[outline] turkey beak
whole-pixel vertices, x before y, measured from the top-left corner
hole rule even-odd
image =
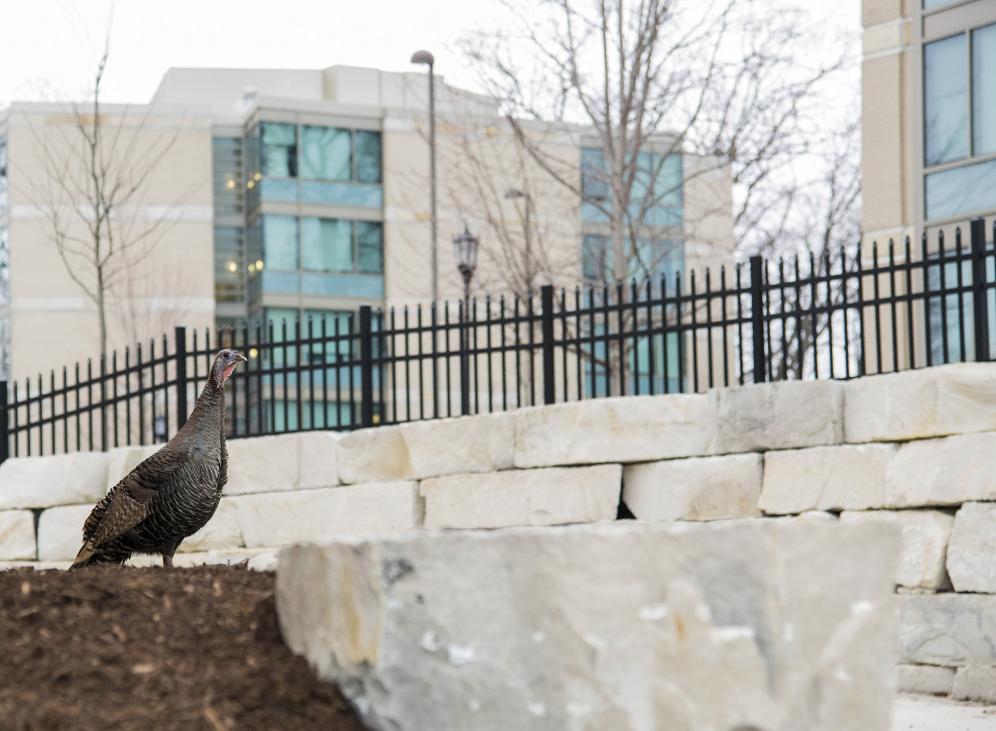
[[[246,356],[240,352],[237,352],[236,355],[238,360],[248,364],[248,360]]]

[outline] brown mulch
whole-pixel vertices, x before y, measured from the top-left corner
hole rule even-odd
[[[364,728],[334,686],[317,680],[304,659],[292,655],[281,640],[274,602],[274,574],[227,566],[171,569],[95,567],[75,572],[19,570],[0,571],[0,729],[264,729],[360,731]]]

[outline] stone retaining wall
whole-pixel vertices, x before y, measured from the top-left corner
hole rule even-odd
[[[838,519],[844,522],[886,521],[901,527],[902,555],[895,579],[900,595],[901,686],[996,702],[996,364],[960,364],[840,383],[829,381],[754,385],[696,395],[615,398],[524,409],[508,413],[410,424],[339,434],[319,432],[230,441],[230,480],[217,515],[203,531],[184,542],[177,563],[234,560],[250,556],[265,568],[274,547],[364,532],[398,532],[414,528],[486,528],[596,522],[630,514],[645,521],[698,521],[763,516]],[[8,565],[66,566],[79,547],[80,527],[91,505],[151,448],[121,448],[107,453],[12,459],[0,466],[0,561]]]

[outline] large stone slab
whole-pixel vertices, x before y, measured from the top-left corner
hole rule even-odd
[[[68,454],[38,457],[8,458],[0,467],[0,509],[27,508],[42,508],[61,505],[95,502],[105,493],[108,476],[108,454],[99,452],[80,452]]]
[[[415,479],[455,474],[490,472],[510,469],[513,465],[514,434],[515,416],[512,412],[413,422],[402,425],[361,430],[342,436],[340,457],[342,481],[348,484],[370,482]]]
[[[716,390],[712,394],[716,401],[717,435],[712,451],[716,453],[724,453],[807,447],[835,444],[843,442],[843,384],[833,381],[787,381]]]
[[[938,505],[955,505],[974,500],[996,500],[996,433],[963,435],[911,442],[901,446],[889,464],[886,473],[886,499],[888,507],[912,507]]]
[[[521,468],[566,465],[647,461],[708,454],[715,432],[715,412],[712,397],[708,395],[667,395],[655,396],[597,399],[524,409],[516,412],[515,439],[515,466]]]
[[[599,525],[467,532],[419,532],[393,538],[343,540],[329,545],[291,546],[280,552],[276,599],[283,635],[291,650],[306,657],[322,678],[338,682],[373,729],[549,730],[566,729],[699,731],[703,729],[806,729],[810,731],[863,731],[887,728],[894,689],[895,608],[891,585],[899,537],[886,527],[751,520],[692,524],[603,523]]]
[[[843,445],[794,450],[771,451],[765,454],[763,485],[759,505],[766,514],[792,514],[810,510],[866,509],[886,506],[885,481],[887,467],[896,450],[893,445]]]
[[[940,589],[949,586],[945,569],[945,554],[954,519],[950,514],[935,510],[917,510],[889,511],[881,510],[862,512],[843,512],[840,516],[841,522],[848,523],[882,522],[899,526],[901,533],[901,554],[896,579],[898,585],[911,588]]]
[[[234,495],[331,487],[338,484],[338,443],[341,437],[335,432],[315,431],[299,433],[228,440],[229,462],[229,478],[223,494]]]
[[[979,592],[996,593],[996,503],[972,503],[964,503],[956,514],[947,553],[947,569],[956,592]]]
[[[949,695],[952,691],[955,675],[955,669],[948,667],[925,665],[916,665],[900,664],[899,669],[899,691],[909,693],[937,695]]]
[[[957,668],[951,693],[955,698],[986,703],[996,703],[996,667],[973,666]]]
[[[493,528],[513,526],[543,526],[613,520],[617,514],[621,485],[622,469],[620,465],[598,465],[589,467],[529,469],[476,475],[460,475],[422,480],[419,493],[425,500],[425,526],[429,528]]]
[[[974,664],[983,665],[996,665],[996,595],[947,593],[932,595],[899,595],[900,617],[899,641],[901,654],[905,662],[953,666]]]
[[[847,383],[845,401],[845,434],[847,442],[901,441],[952,434],[996,430],[996,364],[964,363],[857,379]]]
[[[670,520],[706,520],[751,517],[759,514],[758,501],[761,489],[762,459],[759,453],[713,457],[683,459],[627,465],[623,475],[623,501],[636,518],[643,520],[665,521]]]
[[[84,522],[92,509],[93,505],[75,505],[55,507],[44,510],[39,517],[37,532],[38,555],[39,561],[60,561],[75,558],[82,545],[82,530]]]
[[[34,517],[33,512],[26,510],[15,510],[11,511],[0,511],[0,560],[34,560],[37,556]]]
[[[415,527],[419,524],[420,510],[416,482],[400,482],[363,485],[283,493],[245,495],[232,498],[238,509],[239,522],[246,547],[251,548],[277,547],[295,542],[320,541],[351,533],[404,531]]]

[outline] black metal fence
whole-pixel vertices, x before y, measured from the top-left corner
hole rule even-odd
[[[338,318],[248,325],[211,334],[176,328],[174,335],[111,354],[110,358],[0,386],[0,458],[164,442],[186,418],[218,349],[233,346],[246,352],[250,361],[233,375],[227,387],[228,432],[237,437],[317,429],[341,430],[599,397],[704,391],[710,388],[774,380],[853,377],[966,360],[988,361],[996,330],[996,252],[986,240],[985,222],[974,220],[965,241],[960,229],[946,242],[942,233],[915,243],[873,245],[861,254],[842,251],[769,261],[757,256],[740,266],[609,288],[542,289],[533,297],[502,297],[373,311],[369,306]]]

